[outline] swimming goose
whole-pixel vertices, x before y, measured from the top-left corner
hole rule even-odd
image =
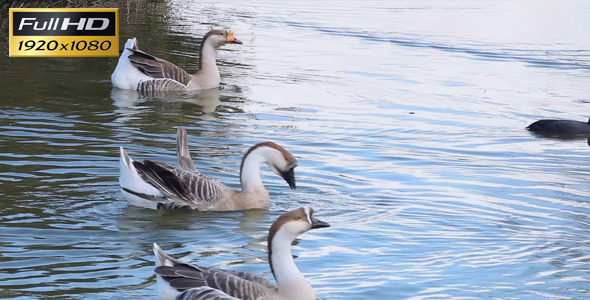
[[[180,168],[176,168],[164,162],[145,160],[143,162],[133,161],[121,146],[120,151],[120,176],[119,180],[122,192],[132,205],[149,208],[160,209],[190,208],[202,211],[221,211],[250,209],[267,207],[269,203],[269,194],[262,182],[260,175],[260,165],[265,162],[274,172],[285,180],[291,188],[295,190],[294,168],[298,165],[295,157],[281,146],[273,142],[262,142],[250,148],[243,157],[240,170],[241,191],[237,191],[212,178],[197,171],[189,154],[186,129],[178,127],[177,134],[177,149]]]
[[[586,122],[571,120],[542,119],[531,124],[526,128],[529,130],[535,132],[545,133],[566,134],[590,134],[590,119]]]
[[[210,89],[219,86],[220,81],[220,77],[215,58],[217,48],[224,44],[232,43],[235,44],[242,44],[242,42],[235,38],[231,30],[211,30],[202,38],[199,54],[199,69],[197,73],[192,75],[174,64],[160,58],[158,58],[138,49],[138,44],[136,38],[128,39],[114,71],[111,76],[111,80],[114,86],[121,89],[130,89],[142,92],[194,90]]]
[[[185,263],[168,255],[154,242],[153,248],[156,258],[156,268],[158,293],[162,299],[193,300],[216,299],[316,299],[313,289],[295,265],[291,251],[291,245],[295,238],[311,229],[330,227],[330,225],[313,217],[313,211],[311,207],[302,207],[283,214],[271,226],[268,237],[268,259],[272,273],[277,283],[276,285],[263,277],[244,272],[231,271]]]

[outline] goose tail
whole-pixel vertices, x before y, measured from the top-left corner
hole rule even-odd
[[[161,266],[173,266],[174,261],[167,255],[164,251],[157,243],[153,243],[153,251],[156,258],[156,259],[155,263],[156,267]]]
[[[179,293],[177,289],[172,287],[169,282],[156,273],[156,284],[158,293],[161,299],[178,299],[177,297]],[[156,259],[155,264],[156,268],[163,266],[167,266],[172,267],[174,264],[174,259],[167,255],[159,245],[153,242],[153,251]],[[198,297],[193,299],[199,299]]]
[[[122,192],[126,197],[130,204],[141,207],[157,209],[158,202],[153,199],[164,197],[163,194],[157,189],[142,179],[137,170],[134,166],[131,157],[126,152],[123,147],[120,147],[120,174],[119,181]]]
[[[135,90],[139,81],[151,78],[142,73],[136,68],[132,65],[128,58],[132,55],[134,50],[138,50],[138,44],[136,38],[130,38],[126,42],[115,69],[111,75],[111,81],[114,86],[120,89],[126,89]]]

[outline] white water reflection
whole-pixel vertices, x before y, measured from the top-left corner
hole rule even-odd
[[[147,101],[160,101],[164,102],[166,106],[174,106],[178,108],[182,108],[182,103],[188,103],[196,105],[193,109],[192,113],[201,113],[199,118],[206,120],[213,120],[210,114],[215,113],[217,106],[221,105],[220,96],[220,92],[218,88],[200,91],[188,94],[184,92],[157,92],[146,95],[133,90],[125,90],[114,88],[111,91],[111,97],[116,108],[115,113],[120,116],[116,122],[125,123],[130,120],[140,118],[139,114],[150,109],[146,104]]]
[[[211,93],[147,95],[113,89],[107,80],[117,60],[87,60],[88,68],[47,59],[32,76],[44,76],[43,86],[22,88],[28,60],[9,60],[12,67],[0,70],[2,95],[0,110],[1,169],[0,258],[0,297],[77,298],[93,299],[155,297],[151,243],[158,242],[170,253],[203,264],[269,275],[265,241],[269,224],[282,212],[308,204],[333,227],[304,234],[294,247],[295,261],[324,299],[455,299],[459,298],[580,299],[589,294],[589,159],[587,139],[558,139],[532,135],[524,127],[540,118],[588,119],[590,77],[587,39],[590,28],[587,2],[516,1],[486,2],[374,1],[340,3],[303,1],[287,3],[257,0],[244,5],[228,1],[205,2],[169,1],[164,8],[170,13],[123,18],[122,37],[135,36],[158,56],[194,71],[199,37],[211,27],[233,29],[244,45],[219,48],[218,57],[223,88]],[[118,190],[118,146],[129,147],[134,156],[175,163],[175,127],[187,127],[190,147],[198,169],[237,189],[240,159],[250,145],[272,139],[298,156],[297,191],[291,191],[265,167],[262,178],[271,194],[270,209],[228,213],[160,212],[128,207]]]

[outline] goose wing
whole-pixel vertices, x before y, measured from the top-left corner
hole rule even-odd
[[[200,266],[181,262],[176,260],[172,266],[160,266],[155,268],[155,273],[159,275],[172,287],[186,294],[185,297],[195,297],[182,299],[202,299],[195,296],[203,291],[210,295],[217,296],[225,294],[227,298],[217,298],[220,299],[234,299],[230,297],[241,299],[257,299],[274,294],[276,291],[276,286],[269,281],[259,276],[243,272],[234,272]],[[217,293],[210,292],[210,289],[218,291]]]
[[[145,96],[156,96],[160,95],[159,92],[173,91],[177,91],[185,89],[187,85],[184,85],[175,80],[166,78],[162,78],[158,79],[148,80],[143,80],[138,83],[136,90]]]
[[[128,58],[132,65],[134,66],[143,73],[155,79],[167,79],[172,80],[186,87],[191,80],[191,76],[190,74],[174,64],[163,59],[156,57],[136,48],[125,48],[133,52]]]
[[[229,273],[242,279],[248,281],[258,284],[271,290],[276,290],[277,288],[276,284],[272,282],[261,276],[256,275],[251,273],[238,271],[228,271],[226,270],[225,272]]]
[[[238,300],[240,299],[230,296],[223,292],[207,286],[201,286],[203,287],[192,288],[185,291],[176,296],[175,300]]]
[[[170,203],[162,203],[158,208],[163,209],[167,209],[183,207],[188,207],[200,210],[205,210],[213,206],[224,198],[226,194],[232,191],[232,190],[215,179],[195,171],[191,171],[183,169],[175,168],[163,162],[156,162],[149,160],[145,160],[142,162],[134,161],[133,164],[138,171],[139,175],[147,182],[155,187],[165,195],[170,201]]]

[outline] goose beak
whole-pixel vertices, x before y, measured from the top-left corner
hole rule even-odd
[[[280,176],[288,183],[290,188],[294,190],[296,187],[294,172],[294,168],[292,168],[288,170],[288,171],[280,173]]]
[[[312,223],[311,225],[311,229],[323,228],[327,227],[331,227],[329,223],[322,221],[312,217],[311,219]]]
[[[236,39],[233,34],[233,31],[229,30],[231,31],[228,31],[228,36],[226,42],[226,44],[243,44],[240,40]]]

